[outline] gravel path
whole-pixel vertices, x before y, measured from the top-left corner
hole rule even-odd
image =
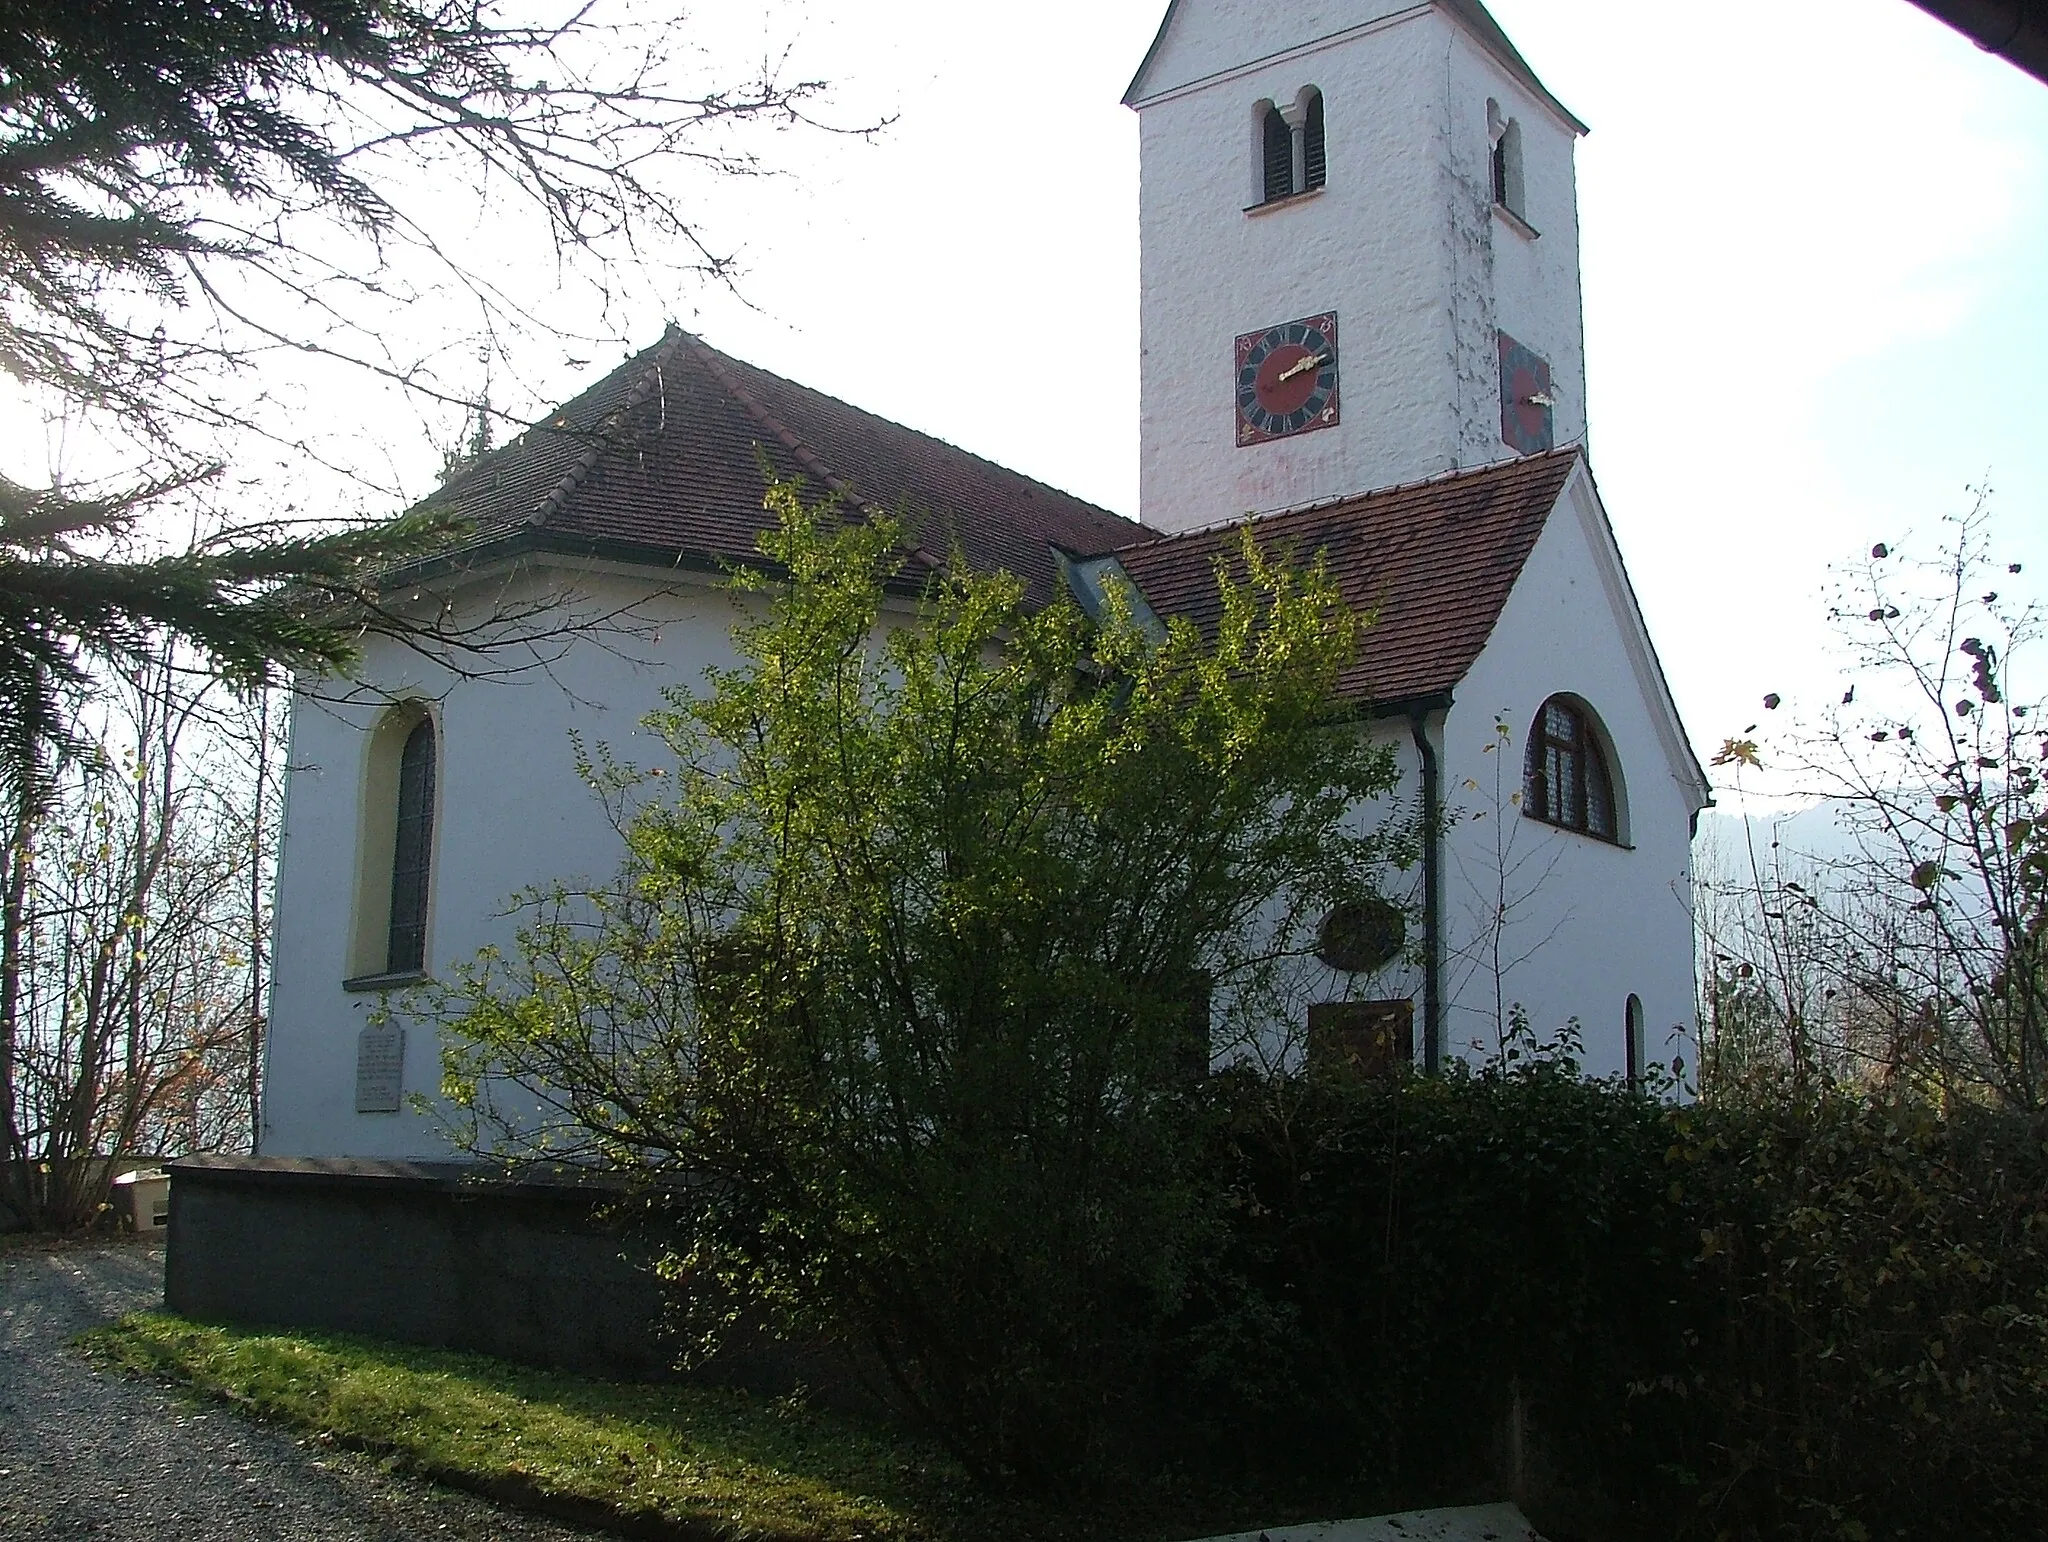
[[[542,1519],[508,1512],[466,1495],[390,1475],[366,1458],[308,1448],[282,1432],[256,1425],[220,1407],[186,1402],[163,1389],[95,1371],[68,1345],[74,1334],[125,1313],[162,1304],[162,1248],[130,1244],[89,1248],[12,1248],[0,1257],[0,1539],[41,1542],[91,1537],[123,1542],[396,1542],[406,1539],[572,1542],[592,1535]]]

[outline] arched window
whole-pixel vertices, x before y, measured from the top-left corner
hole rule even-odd
[[[1293,179],[1293,133],[1277,106],[1267,102],[1263,108],[1262,130],[1263,200],[1268,202],[1290,196],[1295,190]]]
[[[1614,780],[1590,711],[1560,695],[1544,703],[1529,737],[1525,767],[1525,813],[1548,823],[1611,841],[1621,840]]]
[[[1632,1090],[1641,1087],[1644,1070],[1644,1008],[1639,996],[1632,993],[1626,999],[1624,1014],[1625,1048],[1627,1083]]]
[[[424,968],[436,773],[436,754],[432,721],[423,716],[408,733],[399,757],[386,965],[387,974],[418,972]]]

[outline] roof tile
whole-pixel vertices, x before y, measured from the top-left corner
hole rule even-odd
[[[1262,551],[1290,549],[1304,561],[1322,553],[1346,602],[1377,617],[1339,688],[1348,699],[1390,702],[1440,695],[1456,687],[1485,644],[1532,547],[1582,452],[1566,448],[1255,520]],[[1133,544],[1115,555],[1156,613],[1187,616],[1205,628],[1214,626],[1219,611],[1214,564],[1234,551],[1242,525],[1229,525]]]

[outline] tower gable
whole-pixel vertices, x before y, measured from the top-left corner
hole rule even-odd
[[[1216,0],[1171,0],[1156,35],[1122,99],[1126,106],[1141,107],[1148,100],[1249,62],[1265,60],[1311,42],[1326,41],[1354,28],[1393,20],[1423,7],[1386,0],[1321,0],[1303,17],[1280,7],[1256,8],[1249,15],[1229,16]],[[1427,0],[1459,23],[1489,54],[1574,132],[1583,134],[1587,128],[1548,91],[1481,0]]]

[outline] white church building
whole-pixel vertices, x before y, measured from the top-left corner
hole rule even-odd
[[[1038,603],[1077,598],[1119,571],[1155,613],[1201,618],[1215,600],[1211,561],[1250,515],[1259,538],[1325,554],[1349,601],[1379,617],[1343,690],[1399,753],[1413,803],[1442,811],[1416,875],[1410,948],[1377,967],[1343,956],[1315,966],[1304,1004],[1305,1039],[1372,1063],[1484,1058],[1496,1051],[1504,1004],[1520,1003],[1539,1032],[1577,1019],[1590,1073],[1636,1075],[1689,1049],[1695,1021],[1689,839],[1709,792],[1659,667],[1588,462],[1573,147],[1584,128],[1543,86],[1478,0],[1173,0],[1126,97],[1141,127],[1141,509],[1132,521],[734,358],[677,329],[438,493],[474,520],[470,543],[406,576],[460,625],[554,605],[624,620],[545,648],[535,667],[462,669],[389,639],[373,639],[352,689],[310,681],[294,709],[261,1149],[266,1157],[447,1157],[440,1124],[408,1101],[437,1087],[440,1051],[431,1023],[407,1017],[407,991],[512,938],[516,894],[553,881],[603,881],[623,856],[616,832],[577,769],[578,746],[648,763],[662,748],[640,725],[667,689],[733,660],[726,564],[755,557],[766,467],[851,506],[910,510],[922,525],[913,564],[954,543],[972,564],[1015,572]]]

